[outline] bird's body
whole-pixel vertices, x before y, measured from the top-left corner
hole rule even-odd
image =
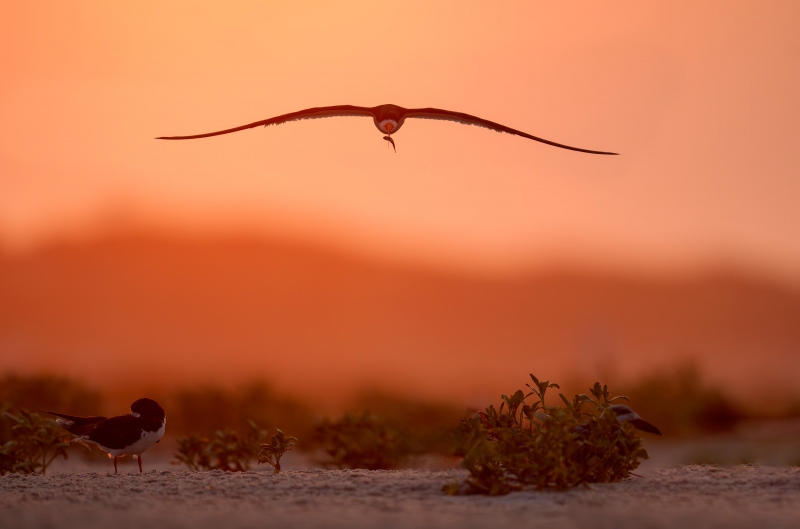
[[[131,404],[131,414],[107,418],[98,416],[82,417],[47,411],[58,417],[57,422],[68,431],[76,435],[79,440],[96,444],[114,460],[115,473],[117,473],[117,457],[132,455],[138,459],[140,474],[142,470],[141,454],[156,445],[165,434],[166,416],[160,405],[151,399],[143,398]]]
[[[383,138],[394,145],[391,135],[397,132],[408,118],[443,120],[482,127],[519,136],[564,149],[594,154],[613,155],[618,153],[591,150],[574,147],[547,140],[473,115],[435,108],[424,108],[408,109],[392,104],[386,104],[373,107],[364,107],[349,105],[341,105],[310,108],[219,131],[195,135],[159,137],[155,139],[174,140],[196,139],[232,133],[247,129],[263,126],[276,125],[296,120],[332,117],[357,116],[371,117],[377,129],[387,135]]]

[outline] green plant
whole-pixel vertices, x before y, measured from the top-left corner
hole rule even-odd
[[[41,415],[24,410],[20,410],[15,414],[10,412],[7,405],[3,405],[0,409],[0,420],[3,424],[0,430],[0,475],[7,473],[45,473],[49,465],[59,456],[68,458],[66,449],[70,446],[70,436],[63,431],[55,421]]]
[[[322,463],[339,468],[356,468],[374,470],[396,469],[409,452],[399,430],[374,415],[366,412],[359,416],[347,413],[335,421],[325,420],[315,429],[315,440],[323,444],[326,453],[330,456],[330,460]]]
[[[240,472],[249,470],[251,463],[257,456],[258,447],[266,438],[266,431],[262,430],[252,421],[248,421],[248,430],[243,436],[233,430],[227,428],[215,431],[211,437],[204,437],[197,435],[177,438],[178,448],[173,464],[184,464],[192,470],[219,470]]]
[[[466,450],[463,465],[470,473],[463,487],[457,483],[445,485],[444,491],[453,495],[461,492],[498,495],[527,487],[560,490],[591,483],[619,481],[628,477],[647,454],[631,425],[617,421],[614,412],[610,407],[613,402],[627,397],[609,397],[608,388],[597,383],[590,389],[591,396],[579,393],[571,401],[559,393],[564,407],[548,406],[545,402],[546,390],[560,387],[546,380],[541,381],[531,374],[530,392],[516,391],[512,396],[502,395],[499,409],[491,405],[471,418],[463,420],[459,428]],[[533,394],[537,399],[530,404],[525,400]]]
[[[270,442],[261,444],[261,450],[258,455],[259,456],[258,463],[266,463],[274,467],[274,473],[279,473],[281,469],[280,460],[285,452],[291,450],[291,448],[298,440],[294,437],[287,437],[281,430],[276,428],[277,433],[271,437]]]

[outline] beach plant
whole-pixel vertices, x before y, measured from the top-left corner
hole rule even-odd
[[[375,415],[366,412],[360,415],[345,413],[339,420],[325,420],[316,427],[314,437],[316,442],[321,443],[330,459],[322,462],[324,465],[339,468],[385,470],[398,468],[408,453],[400,431]]]
[[[293,445],[297,443],[296,437],[287,437],[280,429],[276,428],[277,432],[275,435],[272,435],[269,442],[261,444],[261,450],[258,455],[258,463],[266,463],[274,467],[274,473],[279,473],[281,469],[280,460],[284,453],[290,450]]]
[[[229,428],[217,430],[210,436],[204,436],[196,435],[177,438],[178,449],[173,464],[184,464],[192,470],[217,470],[240,472],[249,470],[252,462],[258,457],[259,446],[266,440],[267,431],[261,429],[252,421],[248,421],[248,429],[243,435]]]
[[[0,476],[9,473],[40,473],[45,474],[48,467],[56,458],[60,456],[67,460],[67,449],[70,445],[70,436],[53,420],[40,414],[23,410],[12,413],[7,405],[2,405],[0,409]]]
[[[526,488],[563,490],[592,483],[618,482],[628,477],[648,455],[632,425],[618,421],[610,404],[628,397],[610,397],[608,387],[595,382],[589,394],[578,394],[571,400],[559,393],[563,406],[547,406],[545,399],[548,390],[561,388],[547,380],[541,381],[531,373],[532,385],[527,383],[528,393],[519,390],[510,395],[501,395],[500,408],[489,407],[462,421],[458,429],[465,448],[463,466],[470,472],[466,482],[446,484],[442,489],[449,494],[476,494],[499,495]]]

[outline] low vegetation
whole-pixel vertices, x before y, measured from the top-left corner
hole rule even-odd
[[[328,457],[319,462],[326,467],[379,470],[390,470],[413,465],[416,458],[434,454],[441,455],[454,455],[458,441],[452,427],[464,416],[464,410],[448,404],[412,400],[377,392],[364,392],[351,404],[352,408],[366,411],[345,413],[339,419],[328,419],[318,422],[307,448],[320,451]]]
[[[443,460],[437,456],[461,456],[470,475],[467,482],[447,486],[447,492],[499,494],[524,487],[560,489],[595,482],[617,481],[629,475],[647,454],[629,426],[615,421],[612,413],[604,413],[612,399],[604,386],[595,385],[589,393],[570,400],[556,394],[557,385],[532,377],[528,390],[502,396],[498,409],[492,406],[465,419],[463,408],[446,404],[423,402],[381,393],[363,393],[350,404],[351,413],[319,422],[313,404],[276,392],[262,380],[238,388],[192,387],[161,396],[170,417],[167,443],[178,443],[174,462],[195,470],[249,471],[257,461],[280,471],[281,457],[292,448],[324,455],[323,465],[336,468],[395,469]],[[0,472],[44,472],[56,458],[74,455],[85,458],[101,457],[100,451],[68,449],[70,435],[48,417],[23,410],[52,409],[78,415],[118,414],[130,397],[109,397],[80,383],[63,378],[48,376],[27,377],[0,375]],[[740,408],[744,399],[734,400],[725,393],[703,383],[699,371],[691,365],[642,378],[623,392],[634,400],[636,411],[658,425],[671,438],[730,431],[744,418],[758,418],[753,411],[790,419],[800,416],[800,405],[784,411],[779,407]],[[271,436],[255,424],[279,424],[305,441],[301,444],[279,430]]]
[[[329,459],[321,463],[328,467],[376,470],[385,470],[397,468],[408,454],[408,447],[400,431],[385,420],[366,412],[359,415],[347,413],[337,420],[325,420],[317,426],[313,439],[322,446]]]
[[[242,472],[249,470],[253,461],[258,457],[259,446],[266,440],[266,431],[260,428],[251,420],[248,424],[248,430],[242,435],[228,428],[217,430],[211,435],[207,437],[196,435],[181,437],[177,439],[177,450],[173,464],[184,464],[192,470],[217,470]]]
[[[57,457],[67,458],[67,449],[70,444],[71,435],[66,432],[53,420],[40,414],[21,410],[11,413],[9,405],[5,404],[0,407],[0,476],[9,473],[40,473],[45,474],[48,467]]]
[[[261,450],[258,455],[259,457],[259,463],[266,463],[274,467],[274,473],[279,473],[281,469],[280,461],[285,452],[289,451],[293,445],[297,443],[297,438],[286,436],[281,430],[276,428],[277,432],[275,435],[272,435],[269,442],[261,444]]]
[[[498,495],[525,488],[561,490],[591,483],[617,482],[627,478],[648,455],[631,425],[617,421],[613,411],[609,407],[613,402],[627,397],[610,397],[607,387],[596,383],[590,390],[591,395],[579,394],[571,400],[559,393],[563,406],[549,406],[544,402],[548,389],[560,389],[558,385],[531,375],[532,385],[528,384],[529,392],[517,391],[510,396],[502,395],[498,410],[492,405],[462,422],[459,429],[465,448],[463,466],[470,472],[466,482],[446,485],[443,490],[450,494],[464,493]],[[526,400],[533,396],[532,403]]]

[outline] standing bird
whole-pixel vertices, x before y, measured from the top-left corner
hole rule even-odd
[[[47,411],[43,412],[59,417],[56,422],[70,432],[77,436],[77,440],[87,441],[96,444],[111,457],[113,457],[115,473],[117,473],[117,457],[132,455],[138,459],[140,473],[142,473],[142,459],[141,454],[151,448],[160,441],[165,432],[166,418],[165,411],[157,402],[148,398],[140,398],[131,405],[131,414],[107,418],[98,416],[80,417]]]
[[[415,118],[451,121],[468,125],[474,125],[497,131],[516,135],[560,148],[593,154],[614,155],[619,153],[590,150],[570,146],[543,139],[488,120],[464,113],[432,108],[407,109],[393,104],[386,104],[373,107],[364,107],[348,105],[341,105],[310,108],[224,130],[196,135],[159,137],[155,139],[174,140],[196,139],[226,134],[261,126],[277,125],[291,121],[329,117],[362,116],[371,117],[379,131],[387,135],[382,138],[389,142],[396,151],[395,143],[391,136],[400,129],[407,118]]]

